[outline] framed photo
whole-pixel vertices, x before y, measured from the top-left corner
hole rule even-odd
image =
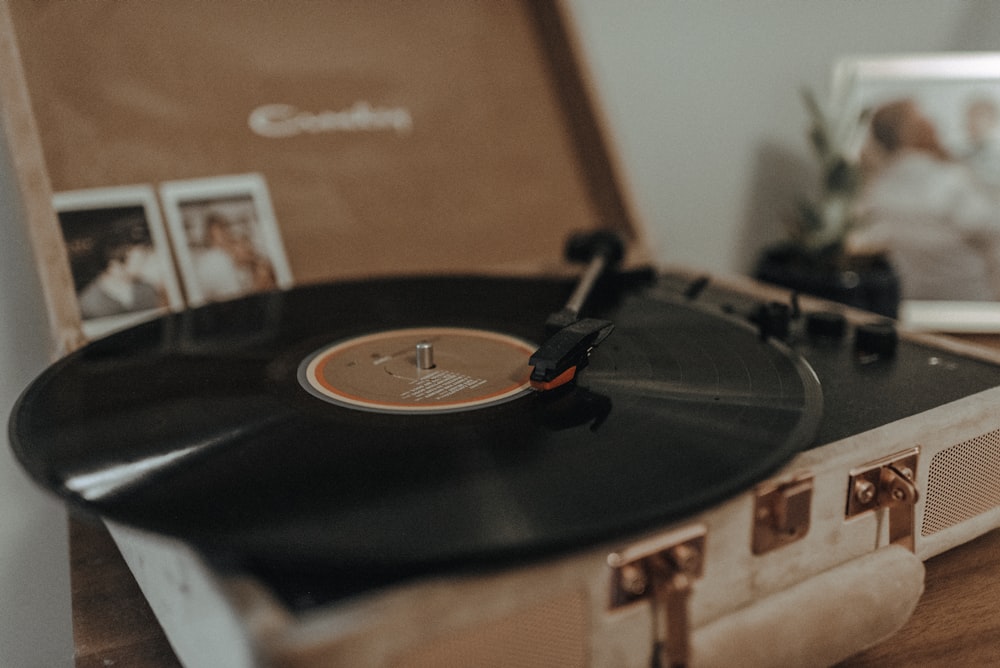
[[[244,295],[291,286],[293,281],[264,178],[256,173],[162,183],[160,192],[187,301],[190,306],[236,298]]]
[[[95,338],[167,311],[183,308],[183,300],[171,256],[169,242],[159,211],[154,190],[149,186],[125,186],[56,193],[53,199],[68,253],[85,336]]]
[[[856,129],[857,144],[848,148],[849,157],[858,160],[863,184],[857,204],[860,223],[848,240],[848,247],[858,253],[884,252],[899,275],[902,291],[900,319],[911,328],[957,332],[1000,331],[1000,52],[845,58],[835,65],[831,92],[836,116]]]

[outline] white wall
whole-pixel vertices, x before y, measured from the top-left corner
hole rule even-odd
[[[796,90],[801,84],[824,90],[832,61],[841,54],[984,49],[1000,49],[1000,2],[981,0],[571,0],[642,214],[652,228],[662,259],[727,272],[748,270],[757,248],[780,235],[779,215],[808,183],[810,163],[804,138],[805,118]],[[69,591],[64,514],[59,506],[26,481],[5,446],[0,449],[0,666],[57,666],[70,664]],[[0,159],[0,422],[5,426],[11,405],[27,380],[45,365],[48,348],[36,281],[29,266],[27,246],[16,225],[17,204],[12,195],[5,150]]]
[[[4,437],[0,437],[0,666],[14,668],[46,668],[72,665],[73,650],[71,637],[70,592],[66,514],[60,502],[42,492],[28,480],[16,463],[5,436],[11,408],[22,390],[48,363],[51,350],[49,331],[41,301],[41,290],[31,259],[31,250],[18,216],[20,203],[10,176],[9,154],[0,132],[0,428]]]
[[[823,94],[827,91],[831,64],[841,55],[1000,49],[1000,3],[984,0],[569,0],[636,196],[639,211],[652,231],[662,260],[729,273],[749,271],[759,247],[782,236],[781,217],[803,190],[811,187],[814,167],[805,138],[807,119],[797,91],[804,84]]]

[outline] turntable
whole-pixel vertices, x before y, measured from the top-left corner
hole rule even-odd
[[[18,39],[1,95],[21,132],[7,138],[23,158],[19,173],[61,357],[24,392],[9,427],[14,451],[36,482],[107,523],[181,660],[191,666],[444,665],[790,665],[833,663],[895,632],[912,612],[923,587],[923,560],[1000,526],[1000,491],[985,473],[1000,459],[1000,360],[986,351],[900,330],[881,318],[752,283],[677,269],[649,269],[651,253],[608,154],[559,7],[543,3],[420,7],[389,16],[375,8],[312,7],[308,16],[238,3],[205,8],[194,23],[153,4],[5,6],[2,31]],[[295,285],[187,308],[172,308],[84,345],[67,247],[47,189],[65,192],[253,172],[266,184]],[[282,130],[259,130],[284,99]],[[71,82],[99,71],[84,97]],[[298,40],[272,38],[278,23],[295,30]]]

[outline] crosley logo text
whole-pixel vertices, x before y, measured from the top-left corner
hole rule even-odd
[[[413,125],[413,120],[409,110],[402,108],[372,107],[368,102],[360,101],[350,107],[339,111],[323,111],[314,113],[300,110],[295,106],[284,104],[271,104],[259,106],[251,111],[248,120],[249,126],[253,132],[263,137],[276,138],[284,138],[304,134],[312,134],[332,132],[369,132],[392,131],[401,134],[411,132]]]

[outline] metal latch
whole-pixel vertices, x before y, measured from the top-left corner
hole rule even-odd
[[[915,507],[920,495],[915,483],[919,448],[915,448],[873,462],[850,473],[846,515],[848,519],[878,509],[887,508],[889,515],[889,541],[914,551]]]
[[[790,480],[775,482],[762,485],[755,490],[754,521],[752,548],[754,554],[760,555],[804,538],[810,527],[811,508],[814,480],[814,475],[807,473],[802,473]]]
[[[609,555],[607,562],[612,569],[611,608],[615,609],[642,600],[648,600],[652,606],[654,630],[653,665],[658,667],[683,666],[688,663],[690,634],[688,604],[694,581],[701,577],[703,572],[706,529],[702,526],[695,526],[635,545]]]

